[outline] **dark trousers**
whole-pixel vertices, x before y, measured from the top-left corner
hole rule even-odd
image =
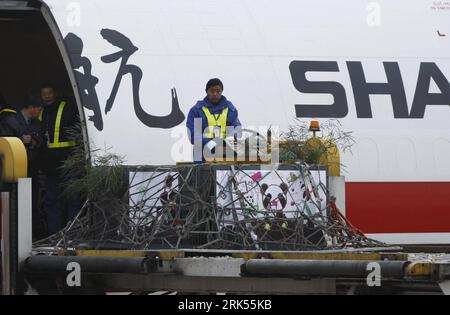
[[[65,198],[62,195],[64,182],[60,174],[47,174],[46,185],[45,206],[47,210],[47,216],[48,232],[51,236],[66,227],[68,222],[73,220],[76,216],[81,207],[80,199],[75,197]]]

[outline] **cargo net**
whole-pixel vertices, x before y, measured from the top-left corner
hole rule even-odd
[[[75,220],[59,233],[34,244],[38,247],[77,248],[88,249],[217,249],[240,250],[314,250],[375,247],[386,245],[368,238],[356,228],[341,214],[327,188],[327,170],[302,164],[296,164],[270,170],[258,167],[231,165],[142,168],[129,171],[128,188],[125,197],[117,201],[87,201]]]

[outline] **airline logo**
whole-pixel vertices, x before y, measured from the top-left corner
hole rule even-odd
[[[400,69],[398,62],[383,62],[384,68],[388,82],[380,83],[367,82],[362,63],[355,61],[348,61],[347,66],[350,77],[356,106],[357,118],[373,118],[370,95],[390,95],[394,112],[394,118],[399,119],[423,119],[428,106],[443,105],[450,106],[450,85],[449,81],[439,67],[434,62],[424,62],[420,64],[420,69],[411,110],[408,109],[407,97]],[[317,82],[309,81],[306,77],[307,72],[339,72],[340,70],[337,62],[331,61],[293,61],[290,66],[290,70],[294,86],[299,92],[307,94],[331,94],[334,98],[334,103],[330,105],[308,104],[299,104],[295,105],[297,117],[334,118],[343,118],[347,116],[349,111],[346,88],[340,82]],[[429,90],[432,79],[442,93],[430,93]]]
[[[450,106],[450,82],[436,63],[432,62],[422,62],[419,66],[419,72],[411,109],[409,109],[404,83],[399,62],[382,62],[387,82],[368,82],[362,62],[358,61],[346,61],[347,70],[350,77],[352,92],[341,83],[334,81],[311,81],[307,79],[307,74],[312,72],[321,73],[334,73],[342,71],[339,66],[337,61],[313,61],[297,60],[291,62],[289,69],[294,87],[303,94],[324,94],[333,96],[334,101],[331,105],[311,104],[294,104],[296,117],[333,118],[346,118],[349,112],[348,92],[354,95],[357,118],[362,119],[368,119],[373,118],[370,95],[387,95],[391,97],[394,119],[423,119],[428,106]],[[143,108],[140,98],[141,81],[143,76],[143,70],[138,66],[129,63],[129,59],[139,48],[134,45],[129,38],[117,31],[108,29],[102,29],[101,36],[112,45],[120,49],[118,52],[102,56],[101,60],[105,63],[121,62],[114,85],[105,107],[105,116],[113,109],[117,93],[125,75],[131,74],[133,100],[135,113],[141,122],[150,128],[170,129],[183,123],[185,116],[180,107],[176,89],[171,89],[171,111],[169,115],[160,117],[149,114]],[[93,111],[93,115],[89,117],[99,131],[103,130],[104,119],[96,90],[99,79],[93,75],[91,61],[83,54],[83,39],[70,32],[65,39],[66,44],[69,49],[77,80],[79,84],[84,107]],[[430,86],[433,81],[441,93],[430,93]],[[82,73],[77,68],[84,68]]]

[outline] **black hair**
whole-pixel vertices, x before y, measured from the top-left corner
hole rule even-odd
[[[217,86],[221,86],[221,87],[223,91],[224,87],[223,84],[221,80],[217,78],[216,78],[209,80],[206,86],[206,91],[207,91],[212,87]]]
[[[53,83],[49,82],[44,82],[42,85],[41,83],[40,90],[44,89],[49,88],[53,89],[53,91],[57,92],[57,88],[56,87]]]
[[[41,101],[40,97],[37,96],[33,94],[30,94],[29,96],[28,94],[24,101],[22,108],[23,109],[31,107],[43,107],[42,101]]]

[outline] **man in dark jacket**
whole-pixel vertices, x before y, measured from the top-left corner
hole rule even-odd
[[[206,90],[207,96],[201,101],[200,101],[190,110],[187,121],[187,126],[189,133],[191,142],[194,146],[194,162],[205,162],[205,152],[211,156],[215,154],[217,148],[224,145],[224,140],[229,137],[233,137],[237,135],[229,130],[237,131],[241,126],[238,116],[238,111],[234,106],[223,94],[224,86],[220,79],[212,79],[207,83]]]
[[[66,178],[61,170],[61,167],[67,159],[75,147],[75,142],[71,139],[70,132],[76,126],[79,121],[77,109],[71,102],[60,97],[55,87],[51,84],[45,84],[41,86],[41,97],[44,107],[40,118],[43,124],[47,139],[47,144],[45,150],[43,167],[46,177],[46,191],[45,204],[48,214],[48,233],[53,234],[64,228],[69,221],[73,220],[80,209],[80,202],[77,198],[73,197],[64,200],[62,193],[64,186],[70,179]]]
[[[39,98],[34,96],[28,96],[21,111],[4,119],[0,128],[0,134],[4,137],[16,137],[21,139],[27,150],[28,158],[29,174],[31,174],[38,170],[37,163],[41,147],[43,143],[43,134],[42,125],[38,118],[42,108]]]
[[[33,235],[36,236],[41,231],[41,227],[39,225],[39,210],[38,206],[39,186],[39,169],[40,155],[44,140],[42,126],[38,118],[38,117],[42,109],[42,107],[39,97],[29,95],[27,98],[20,112],[10,115],[4,119],[0,126],[0,136],[5,137],[16,137],[22,140],[27,152],[28,160],[28,177],[32,178],[32,197],[33,219]]]

